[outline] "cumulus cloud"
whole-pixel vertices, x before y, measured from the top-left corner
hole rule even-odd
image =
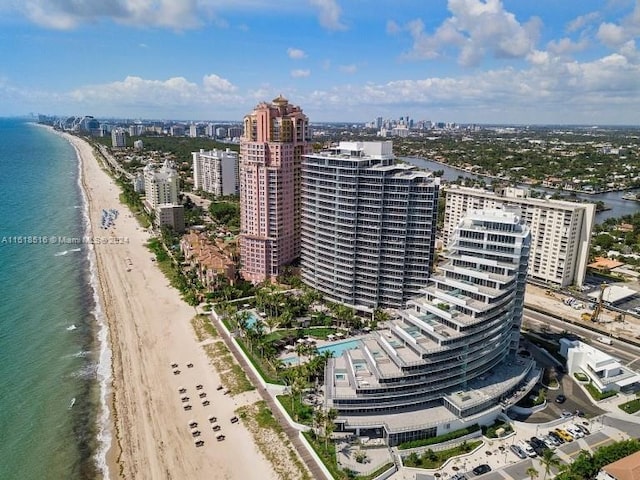
[[[597,34],[597,38],[604,44],[609,47],[616,47],[624,43],[627,38],[627,34],[624,28],[619,25],[605,22],[601,24],[598,30]]]
[[[200,26],[202,17],[211,13],[209,2],[194,0],[115,0],[105,1],[83,0],[26,0],[16,4],[26,17],[35,23],[47,27],[57,29],[69,29],[83,23],[92,23],[107,18],[123,24],[166,27],[180,30]]]
[[[549,52],[555,55],[559,56],[563,56],[582,51],[586,49],[589,45],[588,39],[583,38],[578,41],[574,41],[569,38],[565,37],[558,40],[551,41],[547,44],[547,48]]]
[[[506,113],[525,109],[538,115],[539,122],[566,121],[593,121],[580,116],[600,112],[615,112],[610,107],[616,105],[625,106],[625,112],[640,108],[640,86],[637,81],[640,76],[640,66],[617,53],[588,62],[580,62],[553,57],[546,52],[536,50],[529,54],[529,68],[519,70],[512,67],[486,71],[458,77],[437,77],[345,86],[313,91],[302,104],[321,109],[348,107],[356,111],[360,108],[370,107],[374,110],[390,109],[409,104],[416,108],[431,111],[436,108],[443,108],[449,111],[461,111],[472,112],[479,119],[483,117],[485,112],[498,107]],[[620,124],[620,117],[611,116],[608,121]],[[554,121],[552,114],[558,116]]]
[[[288,48],[287,51],[289,58],[294,59],[301,59],[306,58],[306,54],[303,50],[294,48]]]
[[[422,19],[416,19],[407,23],[404,28],[413,38],[413,47],[406,57],[421,59],[432,59],[442,56],[452,47],[459,49],[458,62],[465,66],[477,65],[485,56],[490,55],[496,58],[525,58],[534,49],[541,23],[537,16],[524,23],[520,23],[511,12],[505,10],[500,0],[449,0],[448,6],[451,16],[443,21],[432,34],[426,33]]]
[[[329,30],[346,30],[346,25],[341,20],[341,9],[336,0],[309,0],[309,3],[319,11],[319,21],[320,25]]]
[[[291,76],[294,78],[302,78],[309,77],[311,73],[312,72],[308,69],[295,69],[290,72]]]
[[[599,12],[590,12],[590,13],[583,15],[577,17],[571,21],[567,24],[566,29],[568,33],[572,33],[578,31],[582,29],[586,26],[591,24],[600,18]]]
[[[104,84],[84,86],[67,93],[68,97],[73,101],[81,104],[94,105],[105,103],[123,106],[123,107],[132,106],[142,107],[155,106],[159,107],[164,105],[169,108],[177,106],[189,107],[197,105],[239,101],[241,97],[235,94],[237,88],[227,80],[213,73],[204,77],[201,84],[190,81],[183,77],[174,77],[164,80],[145,79],[137,76],[128,76],[123,80]]]

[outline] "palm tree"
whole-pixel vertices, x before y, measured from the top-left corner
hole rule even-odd
[[[535,480],[533,479],[538,478],[539,473],[538,472],[534,467],[529,467],[526,471],[526,475],[528,475],[530,479],[531,480]]]
[[[269,329],[269,333],[272,333],[275,329],[279,327],[281,323],[281,321],[279,317],[267,316],[265,320],[265,323]]]
[[[330,407],[325,413],[324,433],[325,439],[325,451],[328,447],[328,441],[332,434],[335,429],[335,421],[338,416],[338,411]]]
[[[558,468],[562,462],[560,460],[551,449],[544,449],[542,457],[541,455],[540,460],[544,468],[544,472],[545,474],[543,480],[546,480],[548,474],[550,474],[552,468]]]

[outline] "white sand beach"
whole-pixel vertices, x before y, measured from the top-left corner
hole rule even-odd
[[[97,163],[90,145],[80,138],[63,134],[78,149],[82,162],[84,188],[89,201],[89,211],[94,237],[110,237],[114,243],[95,244],[103,306],[108,320],[113,370],[113,401],[111,417],[114,421],[113,442],[108,458],[110,478],[145,479],[276,479],[271,465],[257,449],[249,432],[241,423],[231,424],[230,419],[239,405],[253,402],[259,399],[254,391],[235,399],[215,389],[221,382],[197,340],[190,322],[196,312],[182,301],[152,260],[153,256],[145,246],[148,236],[119,199],[119,188]],[[102,209],[112,209],[120,211],[114,227],[104,230],[100,225]],[[191,419],[198,423],[204,445],[196,448],[188,424]],[[185,412],[178,388],[185,387],[193,409]],[[211,405],[203,406],[196,390],[196,384],[201,384]],[[208,419],[211,414],[216,416],[222,429],[214,434]],[[181,374],[174,375],[171,365],[176,362]],[[220,433],[225,435],[225,441],[217,441],[215,436]],[[193,368],[187,368],[187,363],[193,363]]]

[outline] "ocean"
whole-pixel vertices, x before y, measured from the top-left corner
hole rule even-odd
[[[105,407],[110,377],[110,358],[106,343],[106,329],[97,296],[93,251],[85,245],[58,245],[57,237],[84,237],[88,227],[87,211],[79,181],[79,162],[74,149],[65,139],[42,127],[16,119],[0,119],[0,238],[0,433],[0,480],[53,479],[101,479],[105,473],[105,451],[109,441],[108,411]]]

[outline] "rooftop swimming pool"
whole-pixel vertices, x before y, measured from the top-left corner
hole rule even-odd
[[[343,341],[325,345],[317,349],[319,353],[330,351],[333,353],[333,357],[339,357],[345,350],[349,350],[357,348],[360,341],[356,339],[357,340],[353,340]]]
[[[337,357],[341,356],[344,351],[353,349],[357,348],[360,341],[357,339],[355,340],[341,341],[325,345],[316,349],[321,354],[328,351],[333,352],[333,357]],[[298,359],[297,357],[289,357],[281,359],[285,364],[290,365],[297,363]]]

